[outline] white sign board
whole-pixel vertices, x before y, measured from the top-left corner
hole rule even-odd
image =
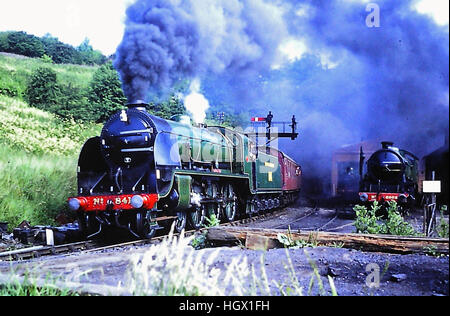
[[[50,229],[46,229],[46,238],[47,246],[55,246],[54,235],[53,230]]]
[[[441,193],[441,181],[423,181],[423,193]]]

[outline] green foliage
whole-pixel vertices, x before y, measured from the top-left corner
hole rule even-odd
[[[62,85],[57,78],[57,73],[53,69],[46,67],[40,67],[33,72],[29,81],[26,91],[26,97],[29,104],[33,106],[48,112],[53,113],[64,119],[69,120],[84,121],[88,122],[97,121],[99,117],[104,110],[104,108],[96,109],[89,103],[86,90],[69,82],[67,85]]]
[[[59,78],[57,71],[47,66],[37,68],[31,75],[25,92],[26,98],[30,105],[55,114],[65,119],[88,122],[104,122],[113,114],[122,108],[126,101],[117,72],[113,67],[111,62],[100,67],[94,72],[88,88],[83,87],[72,82],[63,83]]]
[[[215,214],[213,214],[208,218],[207,216],[206,220],[207,224],[203,226],[205,226],[205,228],[210,228],[220,226],[220,221]]]
[[[32,75],[39,68],[45,67],[50,69],[57,73],[57,79],[60,87],[70,85],[78,87],[84,91],[88,90],[90,82],[92,79],[94,73],[98,67],[82,67],[75,65],[60,65],[47,63],[41,58],[31,59],[33,58],[22,58],[0,55],[0,95],[4,95],[21,99],[26,101],[26,90]]]
[[[39,38],[35,36],[26,34],[25,32],[6,32],[0,34],[0,51],[22,55],[30,57],[41,57],[45,54],[45,49],[43,44]]]
[[[4,73],[3,69],[0,68],[0,95],[3,95],[11,97],[17,97],[21,95],[21,92],[15,81],[9,76],[2,74]]]
[[[39,59],[44,63],[49,64],[53,64],[53,59],[49,56],[45,54]]]
[[[76,156],[87,139],[100,133],[101,126],[94,124],[86,124],[76,123],[70,120],[62,120],[50,113],[31,107],[25,103],[8,97],[0,96],[0,142],[7,145],[12,148],[35,154],[54,154],[68,156]]]
[[[39,107],[42,109],[47,110],[46,107],[51,106],[57,104],[59,99],[61,95],[61,90],[58,84],[57,79],[57,73],[50,68],[46,67],[40,67],[33,72],[29,80],[26,91],[26,98],[29,104],[33,106]]]
[[[239,127],[244,129],[250,121],[250,114],[246,112],[234,113],[234,110],[228,108],[224,106],[225,112],[227,108],[229,110],[225,113],[224,110],[216,111],[212,110],[219,107],[212,106],[212,108],[208,112],[206,122],[209,125],[218,125],[226,127],[236,128]],[[224,118],[222,122],[219,121],[218,116],[219,111],[225,114]]]
[[[151,103],[149,111],[154,115],[165,119],[169,119],[176,115],[182,115],[186,114],[186,110],[183,102],[176,94],[172,94],[167,101],[157,104]]]
[[[17,227],[23,220],[27,220],[33,225],[55,225],[55,219],[57,215],[64,211],[69,215],[71,214],[67,209],[66,203],[68,196],[72,195],[76,193],[76,158],[70,158],[60,157],[48,154],[44,155],[29,154],[23,151],[13,149],[5,145],[0,143],[1,147],[0,152],[0,186],[2,189],[0,193],[0,221],[6,222],[10,223],[10,227]]]
[[[0,285],[0,296],[29,297],[30,296],[79,296],[79,294],[65,289],[62,289],[56,286],[54,281],[51,280],[47,277],[45,281],[46,285],[40,286],[26,273],[24,279],[21,281],[16,280],[4,285]]]
[[[88,100],[87,93],[85,90],[78,86],[68,83],[69,84],[60,87],[60,93],[58,96],[58,100],[56,104],[47,104],[43,106],[37,106],[37,107],[52,113],[66,120],[74,120],[78,122],[95,122],[98,116],[91,105]]]
[[[74,120],[78,122],[104,122],[114,113],[124,108],[127,101],[122,90],[121,85],[117,71],[113,67],[111,62],[99,67],[83,67],[72,65],[59,65],[49,63],[46,57],[35,59],[23,59],[0,55],[0,95],[24,99],[35,107],[53,113],[66,120]],[[150,113],[169,119],[174,115],[186,113],[182,100],[174,92],[167,101],[151,106]]]
[[[0,221],[9,222],[11,227],[16,227],[22,220],[27,220],[36,225],[54,225],[54,218],[63,211],[70,215],[67,209],[67,197],[76,194],[76,176],[77,156],[84,142],[89,138],[99,133],[101,126],[78,124],[72,121],[63,121],[51,114],[29,106],[22,102],[0,95],[0,189]]]
[[[406,222],[398,211],[398,206],[396,202],[390,202],[387,210],[388,214],[388,218],[385,222],[384,226],[385,226],[383,234],[393,235],[400,236],[414,236],[418,234],[411,225],[407,222]]]
[[[377,201],[373,205],[369,211],[366,206],[355,206],[354,211],[355,209],[357,217],[355,224],[358,233],[369,234],[381,234],[401,236],[414,236],[418,234],[408,222],[407,223],[398,211],[398,206],[396,202],[390,202],[386,209],[387,213],[387,219],[384,219],[376,215],[382,208]]]
[[[124,105],[127,101],[123,92],[118,74],[111,63],[107,63],[99,68],[94,74],[89,89],[89,103],[92,104],[92,111],[95,112],[95,121],[101,122],[106,120],[116,112],[124,108]]]
[[[449,238],[449,222],[445,220],[444,214],[447,210],[447,205],[445,205],[441,207],[440,212],[440,218],[439,225],[437,229],[437,234],[438,232],[439,237],[444,238]]]
[[[314,248],[318,246],[317,240],[315,240],[313,235],[310,235],[308,240],[295,240],[293,239],[290,227],[289,228],[288,233],[287,235],[283,234],[278,234],[277,238],[279,242],[287,248],[290,249],[312,248]]]
[[[93,49],[88,38],[86,38],[83,42],[77,49],[80,55],[81,62],[82,64],[91,65],[102,65],[106,63],[107,62],[107,58],[100,52]]]
[[[382,233],[383,228],[379,223],[381,217],[377,217],[376,214],[381,208],[378,204],[378,202],[374,202],[374,203],[370,210],[366,207],[357,205],[354,209],[356,213],[356,219],[355,226],[357,230],[357,233],[368,234],[378,234]]]
[[[204,231],[203,233],[199,234],[197,234],[191,242],[191,245],[194,249],[198,250],[203,249],[211,245],[208,242],[207,237],[208,231]],[[203,224],[204,228],[210,228],[220,226],[220,220],[215,216],[217,215],[213,214],[209,217],[210,218],[206,217],[206,224]]]
[[[99,65],[103,64],[108,60],[101,52],[94,50],[87,39],[77,48],[61,42],[56,38],[48,34],[40,38],[33,35],[29,35],[24,32],[0,32],[0,51],[10,53],[36,58],[47,56],[51,58],[52,62],[59,64]]]

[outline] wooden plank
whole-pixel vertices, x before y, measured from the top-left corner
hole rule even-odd
[[[365,251],[395,253],[405,254],[412,253],[423,253],[432,252],[438,254],[449,254],[449,240],[437,238],[405,237],[384,235],[347,234],[323,232],[299,231],[291,231],[290,236],[292,240],[302,240],[322,246],[330,246],[343,245],[344,248],[348,248]],[[248,238],[255,239],[256,235],[266,238],[271,241],[268,245],[268,249],[272,249],[276,247],[284,247],[278,241],[278,234],[288,235],[290,233],[285,230],[233,227],[216,227],[209,229],[207,237],[209,240],[218,244],[232,244],[237,243],[246,244]],[[250,245],[254,242],[249,242]]]
[[[268,249],[272,249],[277,247],[277,242],[272,239],[268,238],[268,237],[256,234],[248,234],[246,240],[245,246],[247,249],[254,250],[260,250],[267,251]]]

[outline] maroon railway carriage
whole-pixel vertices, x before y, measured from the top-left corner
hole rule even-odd
[[[279,163],[281,167],[281,170],[283,182],[283,191],[299,191],[301,187],[302,183],[302,170],[300,166],[291,158],[285,154],[279,151]]]

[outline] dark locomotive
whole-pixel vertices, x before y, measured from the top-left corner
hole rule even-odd
[[[232,221],[237,218],[286,206],[294,201],[301,187],[302,169],[296,162],[277,149],[258,145],[258,141],[250,135],[222,127],[194,127],[189,124],[161,119],[148,113],[145,104],[134,104],[113,116],[105,125],[100,136],[88,140],[81,151],[78,168],[78,196],[69,199],[69,207],[78,213],[80,228],[89,239],[100,233],[107,227],[117,227],[125,229],[137,238],[152,238],[157,230],[170,227],[174,223],[177,231],[181,231],[187,227],[198,229],[202,227],[207,217],[213,214],[221,221]],[[295,117],[292,124],[292,133],[285,134],[292,138],[297,138]],[[267,137],[271,138],[270,132],[271,118]]]
[[[382,142],[382,149],[375,152],[366,163],[366,173],[364,174],[365,155],[361,149],[360,166],[360,174],[361,178],[359,192],[360,199],[363,203],[376,201],[383,203],[394,201],[398,203],[401,208],[409,208],[414,205],[418,192],[419,170],[419,160],[416,156],[409,152],[395,147],[393,143],[389,142]]]

